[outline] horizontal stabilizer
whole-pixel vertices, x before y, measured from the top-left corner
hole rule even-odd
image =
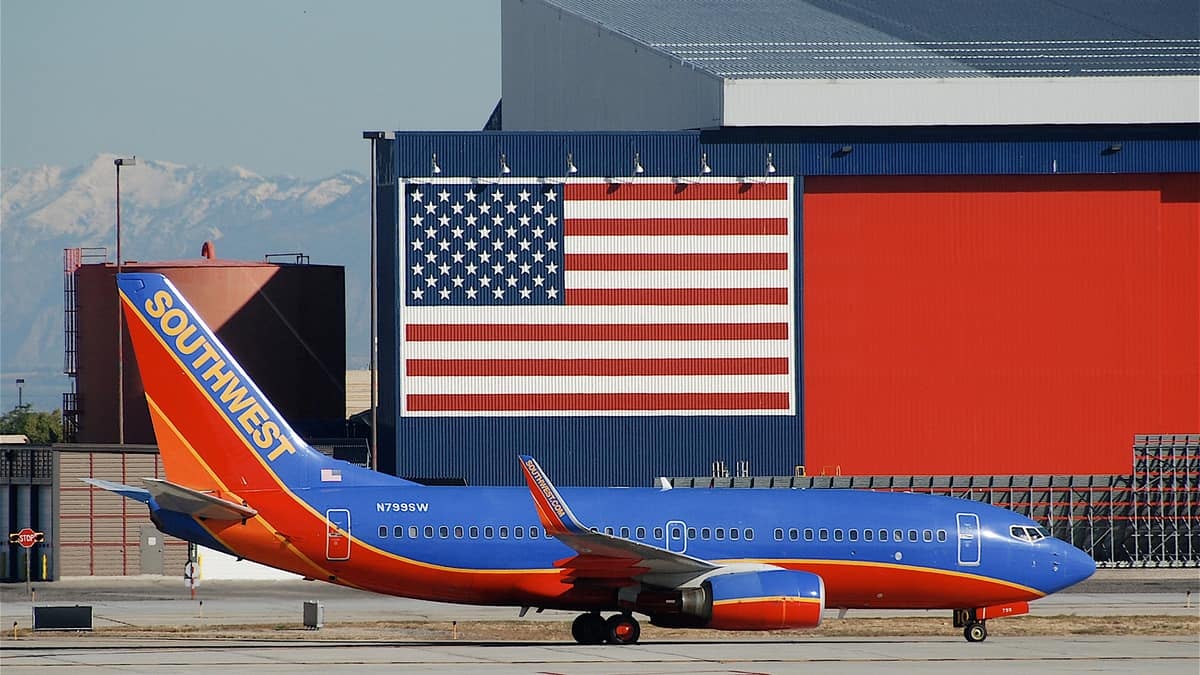
[[[159,507],[168,510],[213,520],[243,520],[257,515],[257,511],[245,505],[222,499],[211,494],[184,487],[164,480],[152,478],[143,478],[143,481]]]
[[[81,478],[82,481],[94,486],[123,496],[145,504],[149,504],[151,497],[150,493],[147,489],[127,485],[101,479],[91,478]]]

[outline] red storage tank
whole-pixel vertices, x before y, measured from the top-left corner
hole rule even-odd
[[[1070,176],[862,177],[811,177],[804,183],[804,388],[807,464],[811,472],[854,474],[1121,474],[1130,472],[1134,434],[1200,430],[1200,175],[1126,175]]]
[[[345,405],[345,314],[344,269],[339,266],[261,263],[201,258],[196,260],[123,264],[123,272],[161,272],[175,284],[282,414],[303,433],[325,436],[342,436]],[[118,443],[116,338],[118,331],[114,264],[84,265],[76,270],[78,428],[75,440],[81,443]],[[152,444],[155,440],[127,331],[124,342],[124,441],[130,444]]]

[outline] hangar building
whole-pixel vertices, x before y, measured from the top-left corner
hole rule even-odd
[[[1195,3],[1165,3],[1152,12],[1117,2],[967,4],[946,13],[939,4],[778,0],[750,3],[509,0],[503,3],[503,97],[485,131],[382,133],[376,143],[381,469],[416,478],[463,478],[473,484],[517,483],[517,453],[535,453],[561,484],[644,485],[656,475],[708,475],[716,463],[749,474],[1130,474],[1135,436],[1200,430],[1200,24]]]

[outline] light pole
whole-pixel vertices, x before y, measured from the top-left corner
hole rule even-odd
[[[376,154],[378,141],[386,137],[383,131],[363,131],[363,139],[370,139],[371,164],[370,196],[371,200],[370,247],[370,345],[369,360],[370,382],[370,408],[369,412],[370,428],[369,447],[371,468],[378,471],[377,454],[377,360],[377,328],[376,324],[377,304],[376,288],[377,208],[376,200],[377,184],[377,159]]]
[[[123,375],[123,311],[118,283],[116,287],[117,311],[117,397],[118,407],[117,414],[118,436],[118,444],[124,445],[124,398]],[[120,172],[122,166],[136,166],[136,156],[128,158],[116,158],[114,162],[116,173],[116,271],[118,280],[122,270],[121,241],[120,192]]]
[[[16,378],[15,382],[18,389],[18,409],[23,408],[23,385],[26,381],[22,378]]]

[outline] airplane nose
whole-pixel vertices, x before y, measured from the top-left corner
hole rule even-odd
[[[1089,578],[1095,573],[1096,563],[1087,553],[1080,549],[1064,542],[1063,550],[1059,554],[1062,579],[1065,587],[1079,583]]]

